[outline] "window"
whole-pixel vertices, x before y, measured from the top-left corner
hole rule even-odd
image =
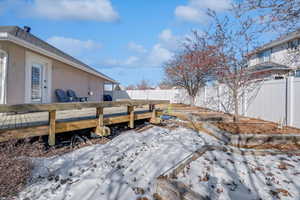
[[[295,77],[300,77],[300,70],[296,70],[295,75]]]
[[[0,50],[0,104],[4,104],[5,102],[5,88],[6,76],[7,60],[7,55],[4,51]]]
[[[42,65],[37,64],[33,64],[31,70],[31,100],[34,102],[41,102],[42,98]]]
[[[272,49],[267,49],[269,50],[262,51],[262,52],[258,54],[259,63],[269,62],[271,59],[271,57]]]
[[[296,50],[298,47],[300,43],[300,39],[297,39],[293,40],[289,42],[288,43],[288,48],[291,50]]]

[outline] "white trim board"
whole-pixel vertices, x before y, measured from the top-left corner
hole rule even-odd
[[[7,75],[8,59],[8,53],[5,51],[1,49],[0,48],[0,52],[3,53],[4,53],[5,57],[4,62],[4,67],[2,77],[0,77],[0,81],[2,82],[2,91],[0,91],[1,96],[0,99],[0,104],[6,104],[7,100]]]

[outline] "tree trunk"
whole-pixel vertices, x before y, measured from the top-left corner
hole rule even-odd
[[[196,97],[195,96],[191,96],[190,94],[190,104],[191,106],[195,106],[196,101]]]
[[[237,91],[233,91],[234,108],[234,119],[233,117],[234,122],[238,122],[239,120],[239,105]]]

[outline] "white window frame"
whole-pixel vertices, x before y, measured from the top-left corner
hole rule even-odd
[[[31,63],[34,62],[41,64],[46,68],[46,73],[44,73],[47,80],[47,92],[46,96],[43,96],[42,94],[42,102],[40,103],[51,103],[52,95],[52,62],[51,60],[47,58],[31,52],[27,51],[26,50],[26,55],[25,74],[25,103],[35,103],[37,102],[32,102],[31,97],[31,70],[32,66]],[[46,94],[44,93],[43,93],[44,95]]]
[[[258,57],[259,63],[270,62],[271,60],[272,53],[272,49],[273,48],[269,49],[263,51],[259,53]]]
[[[5,55],[4,62],[2,77],[0,77],[1,83],[3,87],[0,89],[3,91],[0,91],[1,96],[0,97],[0,104],[6,104],[7,102],[7,95],[6,97],[7,91],[7,72],[8,60],[8,56],[7,52],[1,49],[0,48],[0,53],[3,53]]]

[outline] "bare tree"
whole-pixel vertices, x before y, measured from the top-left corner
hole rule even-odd
[[[172,89],[173,87],[168,81],[164,80],[165,81],[161,81],[158,85],[159,88],[162,89]]]
[[[247,11],[253,11],[253,15],[258,15],[264,28],[276,30],[280,29],[283,30],[289,31],[293,30],[299,26],[300,18],[300,0],[240,0],[238,4],[237,4],[240,10]]]
[[[185,89],[191,98],[191,104],[195,104],[196,97],[199,92],[200,88],[204,87],[211,76],[214,66],[215,68],[217,63],[218,58],[216,56],[216,47],[212,46],[207,43],[207,38],[195,31],[192,32],[193,37],[185,39],[187,40],[183,44],[183,48],[182,52],[178,53],[170,62],[166,64],[165,68],[165,72],[166,80],[172,85],[181,87]]]
[[[137,88],[135,86],[131,84],[132,85],[128,85],[126,88],[126,90],[135,90]]]
[[[141,82],[137,84],[136,88],[139,90],[143,90],[152,89],[148,81],[144,80],[141,81]]]
[[[226,101],[221,105],[227,110],[233,110],[234,116],[234,121],[239,121],[240,106],[243,99],[247,95],[249,100],[253,94],[257,94],[256,92],[259,88],[263,79],[261,78],[260,74],[254,72],[248,67],[248,63],[250,50],[254,48],[254,41],[256,37],[255,26],[257,22],[250,17],[242,17],[233,9],[230,16],[227,16],[220,19],[215,12],[211,11],[209,13],[213,20],[213,28],[210,32],[210,38],[218,49],[219,57],[218,69],[216,71],[215,75],[218,82],[226,87]]]

